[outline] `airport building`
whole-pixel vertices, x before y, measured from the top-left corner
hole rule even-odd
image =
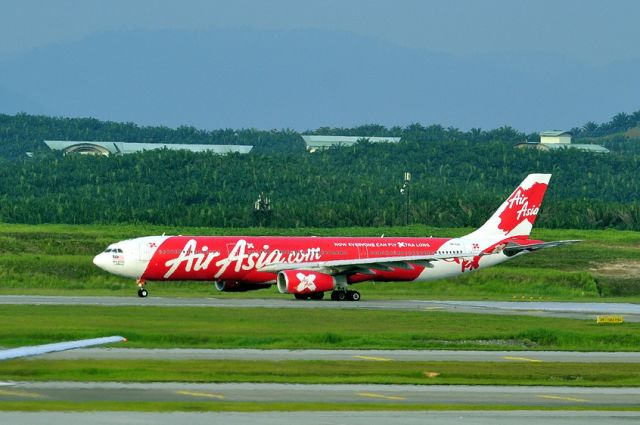
[[[104,156],[130,154],[144,151],[161,149],[178,150],[187,150],[193,152],[212,152],[217,154],[238,153],[245,154],[250,152],[253,146],[247,145],[222,145],[200,144],[179,144],[157,143],[135,143],[121,142],[99,141],[66,141],[44,140],[44,143],[52,150],[62,151],[65,155],[70,154],[100,155]]]
[[[527,141],[515,144],[515,148],[533,148],[546,151],[549,151],[561,149],[576,149],[584,151],[600,153],[607,153],[610,151],[603,146],[592,144],[576,144],[571,142],[572,138],[571,132],[565,131],[556,130],[552,131],[544,131],[539,133],[540,137],[540,142],[531,142]]]
[[[378,143],[382,142],[389,143],[396,143],[400,141],[401,137],[383,137],[361,136],[336,136],[314,135],[301,135],[306,145],[306,149],[310,152],[314,152],[317,150],[325,149],[332,146],[352,146],[360,140],[366,140],[371,143]]]
[[[552,131],[543,131],[539,133],[540,139],[541,144],[571,144],[572,133],[568,131],[554,130]]]

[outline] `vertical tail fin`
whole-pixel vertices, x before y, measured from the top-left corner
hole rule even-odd
[[[538,213],[552,174],[530,174],[525,179],[498,209],[484,225],[464,238],[478,240],[486,248],[510,237],[529,236]]]

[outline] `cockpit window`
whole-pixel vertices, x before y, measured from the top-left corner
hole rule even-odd
[[[111,248],[107,248],[104,252],[107,253],[111,252],[113,250]]]

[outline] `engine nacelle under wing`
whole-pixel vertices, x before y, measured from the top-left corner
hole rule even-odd
[[[278,289],[280,293],[301,294],[330,291],[336,287],[336,281],[333,276],[323,273],[307,270],[285,270],[278,273],[277,280]]]
[[[225,280],[227,281],[216,281],[215,286],[218,291],[225,292],[244,292],[262,289],[268,288],[272,285],[268,284],[249,283],[238,281]]]

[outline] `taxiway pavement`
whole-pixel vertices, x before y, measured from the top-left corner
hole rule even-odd
[[[567,407],[571,406],[609,408],[637,407],[640,399],[640,388],[611,388],[544,386],[426,385],[422,386],[410,385],[340,384],[336,385],[314,384],[232,383],[131,383],[106,382],[17,382],[13,385],[0,387],[0,401],[25,401],[29,400],[82,402],[101,401],[126,402],[182,402],[203,401],[293,403],[325,403],[335,405],[350,403],[366,404],[370,403],[413,404],[459,406],[469,405],[547,407]]]
[[[288,425],[311,424],[334,425],[449,425],[453,424],[476,425],[537,425],[544,423],[559,425],[571,425],[632,424],[640,422],[640,412],[610,411],[397,411],[351,412],[325,411],[327,412],[198,412],[169,412],[165,413],[145,412],[0,412],[0,423],[16,425],[65,425],[73,423],[99,425],[140,425],[144,424],[165,425],[185,424],[194,425],[227,424],[240,425]]]
[[[522,315],[587,319],[594,319],[598,315],[622,315],[626,321],[640,322],[640,304],[624,303],[602,303],[519,301],[447,301],[395,300],[365,300],[357,302],[311,301],[303,301],[286,298],[278,299],[222,298],[167,298],[151,296],[143,299],[134,296],[129,297],[67,296],[39,296],[5,295],[0,297],[0,304],[43,305],[84,305],[117,306],[215,307],[238,308],[315,308],[393,310],[434,311],[462,312],[469,313]]]
[[[640,352],[592,352],[548,351],[467,351],[445,350],[326,350],[314,349],[298,350],[276,349],[160,349],[101,348],[97,347],[47,354],[30,359],[77,359],[170,360],[253,360],[276,361],[299,360],[357,361],[430,361],[483,362],[519,362],[530,363],[553,362],[590,363],[640,363]]]

